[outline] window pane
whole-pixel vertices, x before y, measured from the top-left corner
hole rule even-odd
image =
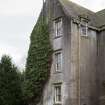
[[[87,24],[85,25],[81,25],[81,35],[83,36],[87,36],[87,32],[88,28],[87,30]]]
[[[59,36],[62,35],[62,21],[59,21],[58,24],[58,34]]]
[[[57,85],[56,87],[55,85],[55,103],[60,102],[61,102],[61,85]]]
[[[82,34],[86,35],[86,27],[84,26],[82,26]]]
[[[56,68],[56,71],[61,71],[62,67],[62,56],[61,52],[55,54],[55,58],[56,62],[55,60],[56,66],[55,64]]]
[[[55,22],[54,26],[55,28],[54,27],[55,35],[57,37],[62,35],[62,20],[61,19],[57,19]]]

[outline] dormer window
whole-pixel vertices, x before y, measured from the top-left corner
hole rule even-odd
[[[55,38],[58,37],[62,36],[62,29],[63,31],[62,26],[62,18],[59,18],[55,20],[54,23],[54,28]]]
[[[88,32],[87,34],[88,30],[87,23],[85,25],[81,24],[81,36],[88,36]]]

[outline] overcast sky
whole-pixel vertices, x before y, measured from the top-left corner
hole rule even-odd
[[[10,55],[12,57],[13,61],[18,67],[23,68],[25,64],[26,59],[29,46],[29,37],[32,30],[35,24],[41,9],[42,5],[42,0],[0,0],[0,57],[4,54]],[[105,0],[71,0],[91,10],[95,11],[95,12],[105,8]]]

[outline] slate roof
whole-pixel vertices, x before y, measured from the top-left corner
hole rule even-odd
[[[105,25],[105,9],[103,10],[102,10],[98,12],[96,12],[96,14],[100,19],[99,23],[101,27],[102,26]]]
[[[97,27],[97,28],[100,27],[105,24],[105,10],[104,10],[97,12],[96,13],[89,10],[79,5],[68,0],[59,0],[59,1],[61,4],[65,13],[67,14],[65,15],[68,15],[72,17],[77,17],[81,15],[87,15],[90,21],[90,25]]]

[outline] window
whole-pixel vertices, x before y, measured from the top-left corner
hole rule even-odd
[[[55,55],[55,63],[56,71],[61,71],[62,67],[62,53],[60,52],[56,52]]]
[[[83,25],[81,25],[81,36],[88,36],[87,32],[88,28],[87,29],[87,24]]]
[[[61,84],[56,84],[54,87],[54,103],[57,104],[61,104],[62,99],[62,95],[61,92],[62,94],[61,89]]]
[[[58,20],[57,18],[54,22],[54,29],[55,37],[63,36],[62,35],[62,19],[60,17]]]

